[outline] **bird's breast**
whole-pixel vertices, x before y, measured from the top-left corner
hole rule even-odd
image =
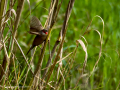
[[[46,36],[43,36],[37,35],[34,40],[33,43],[33,45],[37,46],[43,43],[46,38]]]

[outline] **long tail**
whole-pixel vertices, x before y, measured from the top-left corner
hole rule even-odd
[[[36,46],[31,46],[31,47],[28,51],[26,55],[28,55],[28,53]]]

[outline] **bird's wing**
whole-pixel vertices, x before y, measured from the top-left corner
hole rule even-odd
[[[43,29],[44,29],[41,23],[37,17],[33,16],[30,23],[30,32],[34,31],[32,32],[38,32],[42,30]]]
[[[34,31],[28,31],[28,33],[36,35],[41,35],[41,33]]]

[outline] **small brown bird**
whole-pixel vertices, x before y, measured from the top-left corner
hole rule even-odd
[[[30,23],[30,29],[29,33],[32,34],[37,35],[34,40],[31,47],[28,51],[27,54],[31,51],[29,50],[32,50],[34,47],[39,45],[43,43],[45,40],[48,34],[49,27],[46,28],[48,29],[44,29],[41,23],[37,17],[33,16]]]

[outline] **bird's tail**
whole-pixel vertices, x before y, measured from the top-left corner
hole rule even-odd
[[[36,46],[31,46],[31,47],[28,51],[26,55],[28,55],[28,53]]]

